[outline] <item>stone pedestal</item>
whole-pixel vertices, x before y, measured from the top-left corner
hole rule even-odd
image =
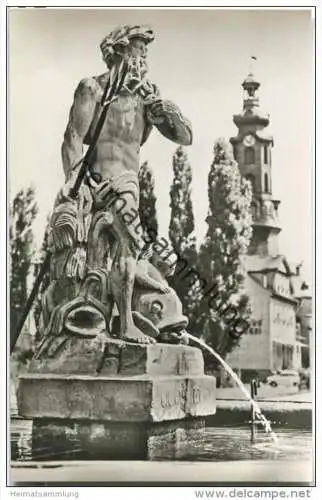
[[[28,373],[20,376],[17,395],[18,411],[21,416],[31,419],[45,419],[99,420],[113,422],[162,422],[215,414],[215,397],[216,381],[214,377],[205,375],[202,353],[199,349],[187,346],[163,344],[147,345],[140,345],[111,340],[98,343],[88,339],[69,338],[53,357],[42,360],[33,360]]]
[[[20,377],[17,393],[18,411],[21,416],[33,420],[33,435],[36,440],[52,441],[55,447],[58,441],[69,442],[72,435],[83,443],[81,448],[94,450],[100,442],[104,450],[118,448],[127,449],[129,456],[141,454],[148,456],[146,451],[153,440],[153,427],[157,427],[160,423],[173,423],[175,428],[182,429],[182,423],[189,426],[194,421],[215,413],[215,400],[216,378],[204,374],[204,365],[201,351],[193,347],[167,344],[141,345],[126,343],[115,340],[106,340],[102,342],[94,342],[88,339],[70,338],[55,351],[53,356],[44,360],[33,360],[28,373]]]

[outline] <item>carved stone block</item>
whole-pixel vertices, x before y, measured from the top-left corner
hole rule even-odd
[[[127,343],[121,353],[120,370],[120,374],[128,375],[147,374],[152,376],[187,375],[202,375],[204,372],[204,365],[202,353],[199,349],[187,346],[164,344],[147,345],[131,344]]]
[[[214,395],[216,390],[216,379],[211,376],[199,376],[197,377],[189,377],[187,381],[186,409],[186,413],[194,417],[197,416],[199,417],[214,414],[216,411],[216,403]]]
[[[98,420],[120,422],[159,422],[183,419],[190,416],[203,416],[215,413],[215,399],[216,381],[214,377],[204,375],[195,377],[183,376],[174,376],[154,377],[143,375],[128,377],[122,376],[118,377],[52,374],[26,374],[20,377],[17,396],[19,414],[25,418],[36,419]]]
[[[53,349],[55,340],[52,341],[50,352],[54,355],[32,360],[29,366],[29,373],[76,374],[90,374],[94,375],[101,363],[105,348],[105,343],[96,341],[92,339],[75,337],[70,336],[64,340],[57,339],[57,349]],[[111,375],[118,372],[117,363],[118,354],[113,357],[107,358],[105,364],[105,374]],[[110,363],[111,359],[115,359],[113,363]]]
[[[202,353],[199,349],[188,346],[164,344],[153,344],[155,345],[129,343],[111,339],[96,340],[83,338],[71,337],[61,344],[55,356],[32,360],[29,371],[33,373],[80,374],[94,375],[98,373],[102,375],[115,376],[125,375],[126,376],[147,374],[153,376],[185,375],[196,376],[204,374],[204,365]]]
[[[186,417],[186,406],[187,380],[180,376],[176,377],[155,378],[153,381],[151,408],[151,419],[158,422],[182,419]]]

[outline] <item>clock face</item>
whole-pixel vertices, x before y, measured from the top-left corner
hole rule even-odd
[[[255,139],[253,135],[246,135],[244,138],[243,142],[245,146],[253,146],[255,143]]]

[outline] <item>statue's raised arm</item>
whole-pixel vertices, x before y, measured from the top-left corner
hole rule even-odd
[[[192,144],[192,128],[188,119],[183,116],[178,106],[171,101],[156,98],[150,105],[147,105],[147,118],[148,122],[155,126],[165,137],[180,145],[187,146]]]

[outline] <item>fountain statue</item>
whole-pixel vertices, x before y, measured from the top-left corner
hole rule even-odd
[[[56,199],[50,223],[50,282],[42,297],[41,326],[41,342],[27,373],[20,378],[18,393],[19,414],[39,422],[51,420],[55,422],[65,419],[78,425],[80,421],[103,421],[105,426],[117,422],[164,422],[208,415],[215,412],[215,379],[204,374],[202,353],[198,348],[189,346],[186,333],[189,320],[183,315],[181,302],[166,280],[173,266],[154,252],[152,242],[143,237],[138,214],[139,192],[138,174],[140,148],[147,140],[153,127],[171,141],[186,146],[192,143],[191,125],[174,103],[161,97],[157,86],[148,79],[147,50],[154,37],[153,29],[145,26],[127,25],[113,31],[105,37],[100,46],[107,71],[98,76],[83,79],[76,88],[62,147],[62,161],[66,180]],[[89,147],[84,157],[84,145]]]
[[[138,183],[139,155],[140,146],[147,140],[153,125],[166,137],[179,144],[188,145],[192,142],[191,126],[175,104],[161,98],[157,87],[147,79],[147,47],[154,37],[152,29],[140,26],[126,26],[114,31],[104,39],[101,45],[104,60],[109,71],[99,76],[82,80],[76,90],[62,146],[62,156],[66,182],[56,201],[51,221],[50,245],[52,249],[51,282],[44,298],[42,320],[44,343],[41,353],[48,348],[52,337],[60,336],[64,330],[83,333],[85,324],[88,335],[90,325],[94,336],[99,328],[108,331],[114,302],[118,308],[120,320],[118,337],[125,341],[149,344],[156,341],[136,325],[132,310],[132,299],[138,258],[144,244],[141,233],[138,215],[139,187]],[[124,59],[127,63],[127,69],[122,87],[114,95],[96,144],[95,154],[86,174],[86,182],[81,185],[77,198],[71,200],[69,194],[78,175],[84,144],[90,144],[93,139],[95,126],[102,112],[101,102],[105,87],[114,84],[122,73]],[[149,287],[162,294],[163,288],[152,283]],[[133,218],[129,223],[128,214]]]

